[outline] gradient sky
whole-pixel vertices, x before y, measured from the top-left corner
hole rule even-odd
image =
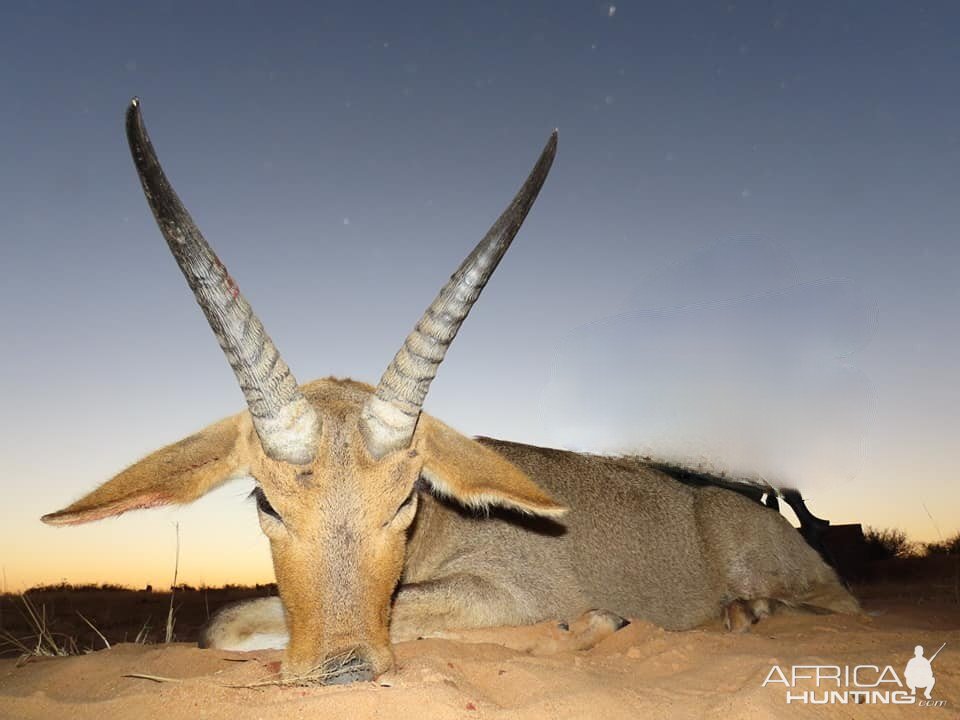
[[[228,485],[188,508],[155,510],[78,528],[46,528],[38,518],[69,503],[139,457],[242,407],[240,391],[149,214],[128,156],[121,118],[129,97],[139,94],[154,143],[172,181],[302,381],[332,373],[375,382],[415,319],[519,186],[551,129],[560,128],[559,159],[527,223],[454,345],[427,400],[427,409],[464,432],[581,449],[653,451],[739,472],[775,473],[807,491],[812,509],[834,521],[901,527],[917,539],[932,540],[960,529],[960,491],[953,452],[958,427],[960,266],[960,44],[960,6],[954,3],[846,2],[629,3],[606,3],[119,3],[20,3],[5,7],[0,25],[0,355],[2,510],[0,557],[7,589],[63,580],[166,585],[173,571],[175,521],[181,525],[180,579],[190,583],[269,580],[273,574],[244,480]]]

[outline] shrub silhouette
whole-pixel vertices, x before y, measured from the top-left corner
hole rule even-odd
[[[960,531],[951,537],[943,541],[935,543],[926,543],[924,546],[924,551],[926,555],[956,555],[960,554]]]
[[[903,530],[893,528],[881,529],[866,526],[864,530],[864,537],[867,547],[867,560],[872,562],[895,558],[904,558],[913,556],[917,554],[916,545],[908,539],[906,534]]]

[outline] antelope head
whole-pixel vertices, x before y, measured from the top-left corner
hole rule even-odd
[[[536,515],[557,516],[565,510],[509,461],[420,411],[433,378],[458,330],[519,229],[546,178],[556,151],[557,133],[552,134],[533,169],[514,199],[444,286],[407,337],[375,388],[358,382],[327,379],[300,386],[248,302],[193,221],[166,178],[145,129],[137,98],[127,109],[126,132],[137,173],[156,222],[234,372],[248,408],[142,459],[65,509],[42,517],[50,525],[78,524],[114,516],[130,510],[190,502],[232,478],[253,476],[260,526],[270,542],[276,577],[290,636],[282,667],[286,676],[303,676],[339,658],[349,658],[352,677],[375,677],[393,663],[388,631],[392,598],[403,568],[408,532],[417,512],[421,492],[431,491],[470,508],[501,506]]]

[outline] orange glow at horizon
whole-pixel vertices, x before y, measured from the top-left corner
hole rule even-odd
[[[176,559],[176,534],[175,523],[179,523],[180,545],[178,583],[194,586],[249,585],[275,582],[268,542],[259,529],[253,508],[246,498],[252,481],[244,480],[229,483],[188,507],[136,512],[102,522],[63,528],[50,528],[41,524],[36,515],[18,522],[17,534],[31,547],[31,553],[4,553],[2,565],[5,592],[19,592],[41,584],[118,584],[136,589],[150,585],[157,590],[170,587]],[[901,505],[889,496],[867,505],[862,483],[831,488],[828,502],[811,497],[811,509],[836,524],[854,522],[881,528],[902,528],[913,541],[934,542],[954,535],[960,528],[960,491],[952,490],[924,506],[903,487]]]

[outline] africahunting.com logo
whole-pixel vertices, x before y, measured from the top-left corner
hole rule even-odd
[[[786,704],[840,704],[915,705],[925,707],[944,707],[947,700],[932,698],[932,691],[936,682],[932,664],[947,643],[943,643],[929,659],[925,657],[923,646],[916,646],[913,655],[899,674],[891,665],[882,666],[871,664],[853,665],[797,665],[787,666],[773,665],[762,683],[763,687],[784,686]]]

